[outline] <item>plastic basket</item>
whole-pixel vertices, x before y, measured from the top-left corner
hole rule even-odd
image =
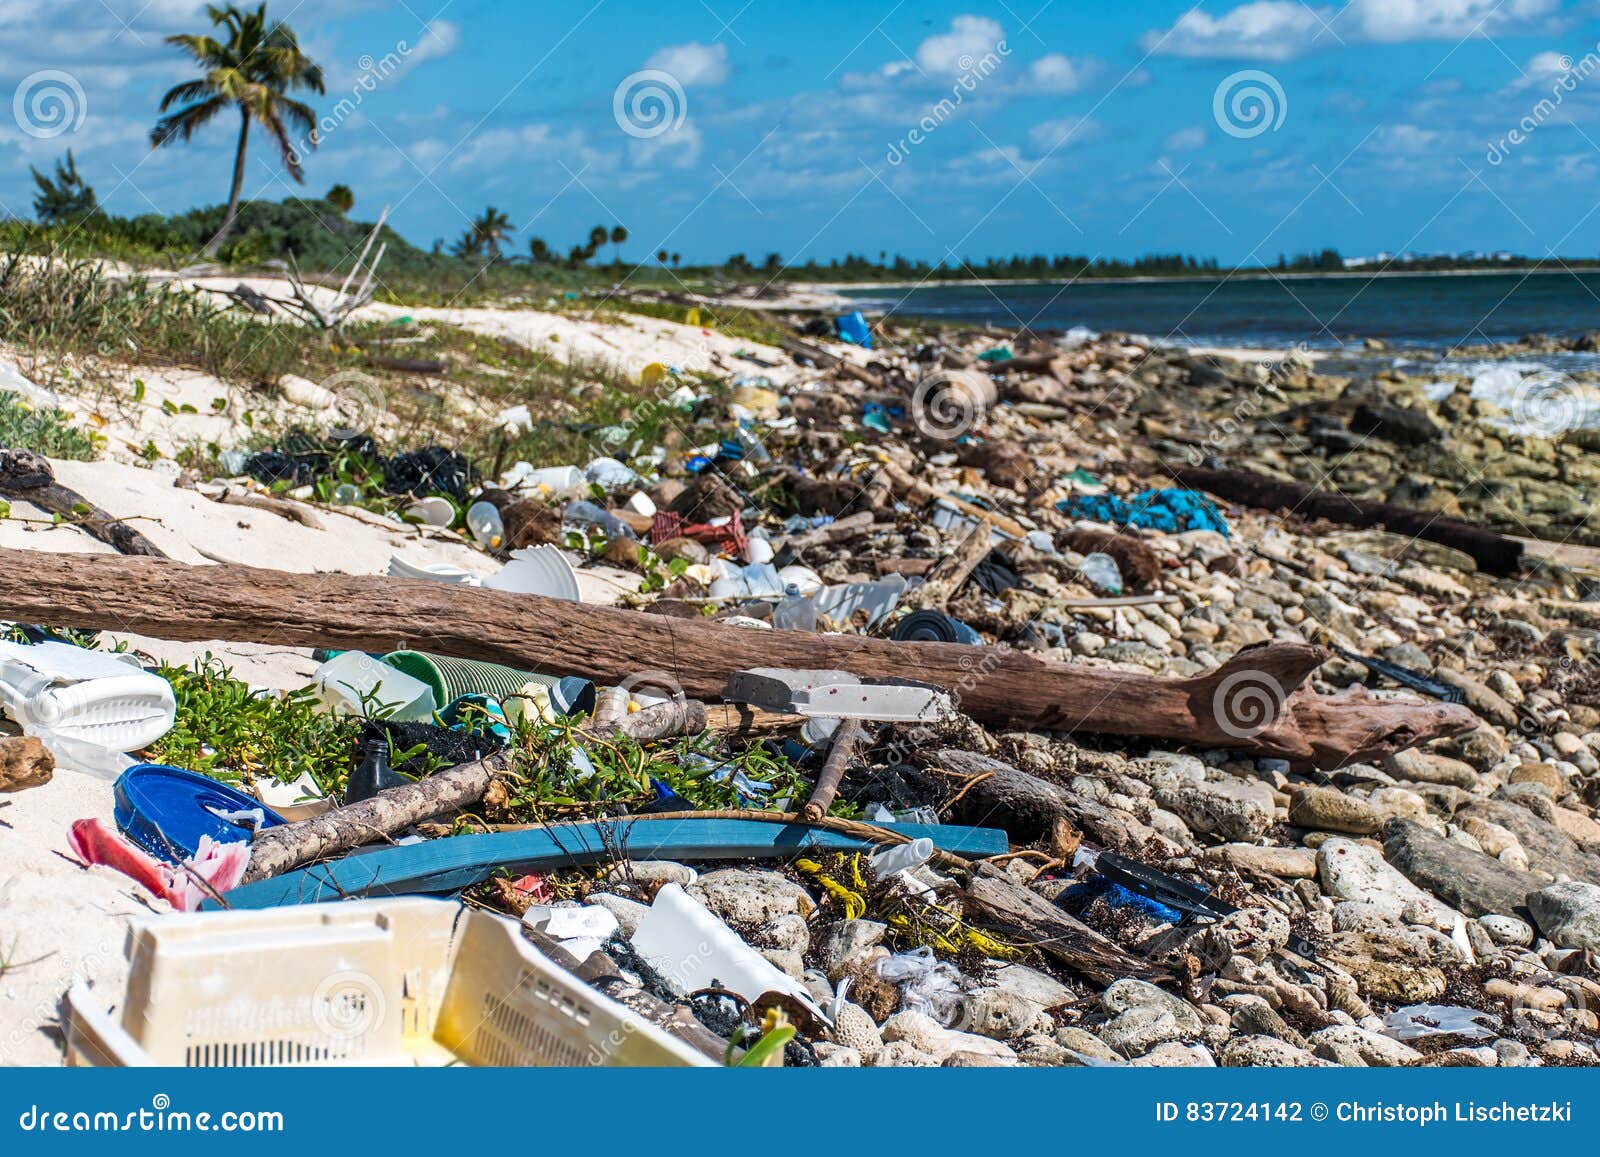
[[[67,1060],[70,1065],[228,1067],[332,1065],[637,1066],[698,1066],[712,1063],[702,1054],[568,974],[525,941],[512,921],[446,900],[412,898],[360,901],[246,912],[217,912],[132,920],[125,948],[131,971],[118,1014],[106,1012],[104,998],[79,983],[66,999]]]

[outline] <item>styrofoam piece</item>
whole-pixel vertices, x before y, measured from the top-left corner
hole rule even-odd
[[[410,563],[397,556],[392,556],[387,570],[390,577],[409,578],[463,585],[472,585],[476,578],[471,572],[446,564],[436,564],[418,565]]]
[[[677,992],[684,995],[716,984],[753,1002],[770,992],[790,996],[825,1020],[826,1014],[803,983],[787,975],[758,953],[712,912],[676,883],[667,883],[657,893],[650,910],[642,916],[630,942]]]
[[[593,939],[603,942],[619,930],[618,918],[607,909],[599,906],[563,907],[535,904],[529,907],[522,917],[522,923],[526,927],[540,931],[556,940]]]
[[[626,509],[645,517],[653,517],[658,511],[657,505],[648,494],[642,491],[637,491],[624,504]]]
[[[125,951],[131,967],[126,991],[109,996],[79,983],[68,993],[65,1021],[69,1065],[241,1067],[270,1065],[703,1066],[714,1062],[562,970],[525,940],[514,921],[442,899],[392,898],[250,911],[226,911],[130,919]]]
[[[901,722],[937,720],[952,717],[955,707],[945,691],[930,685],[906,681],[863,681],[846,671],[772,668],[753,668],[733,673],[724,689],[724,699],[743,702],[777,712],[823,717]]]
[[[363,652],[345,651],[319,666],[312,677],[318,698],[332,710],[364,715],[365,703],[389,709],[387,717],[400,721],[430,720],[437,707],[432,689],[424,682]]]
[[[554,545],[545,544],[535,547],[520,549],[511,553],[510,560],[499,573],[482,578],[481,585],[486,588],[514,593],[530,594],[576,602],[581,601],[579,584],[575,570],[562,551]]]
[[[111,765],[118,760],[102,758],[145,747],[167,733],[175,723],[176,703],[171,684],[156,674],[144,671],[134,658],[51,641],[33,645],[0,642],[0,707],[29,735],[37,737],[48,746],[60,745],[68,756],[79,756],[103,774],[114,774]]]

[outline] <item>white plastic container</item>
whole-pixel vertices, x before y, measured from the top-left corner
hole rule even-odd
[[[110,994],[77,983],[67,995],[65,1022],[68,1064],[123,1067],[152,1065],[202,1067],[369,1065],[592,1066],[705,1066],[708,1058],[565,972],[527,942],[514,922],[446,900],[405,898],[131,919],[125,949],[130,971],[125,992]]]
[[[38,738],[70,762],[87,770],[116,775],[127,761],[108,757],[142,748],[166,734],[175,723],[176,704],[171,685],[160,676],[144,671],[132,656],[91,650],[61,643],[49,642],[33,645],[0,642],[0,707],[30,735]]]
[[[385,717],[400,721],[427,721],[437,708],[432,689],[425,683],[363,652],[346,651],[325,662],[312,675],[318,698],[333,711],[361,715],[367,713],[368,706],[384,709]]]

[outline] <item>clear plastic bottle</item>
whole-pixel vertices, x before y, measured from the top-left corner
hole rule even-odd
[[[815,632],[817,623],[817,611],[811,600],[801,595],[797,584],[789,583],[785,589],[785,596],[776,606],[772,615],[772,623],[775,629],[809,632]]]

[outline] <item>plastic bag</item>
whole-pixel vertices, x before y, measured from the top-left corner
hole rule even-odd
[[[901,992],[901,1006],[903,1010],[922,1012],[946,1027],[952,1025],[959,1014],[962,1001],[961,974],[954,966],[936,959],[931,948],[922,947],[878,961],[876,969],[881,978],[897,985]]]

